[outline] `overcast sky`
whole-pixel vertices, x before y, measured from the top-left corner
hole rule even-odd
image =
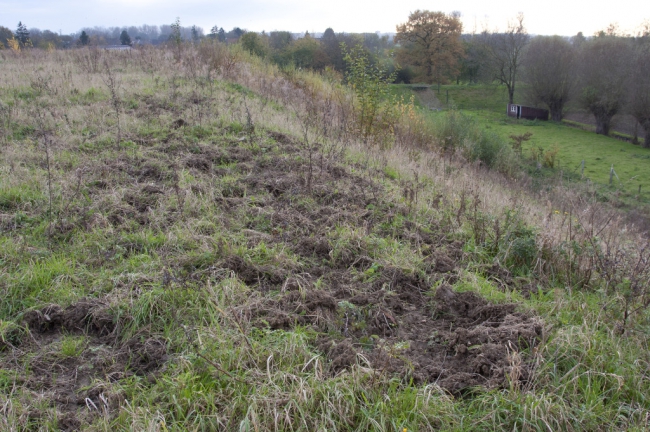
[[[631,0],[579,2],[575,0],[518,1],[508,0],[460,0],[439,2],[415,0],[321,0],[317,1],[299,0],[40,0],[0,0],[0,24],[14,30],[20,20],[29,28],[47,29],[67,34],[79,31],[82,27],[105,26],[156,25],[169,24],[179,17],[183,26],[198,25],[208,32],[215,24],[228,30],[236,26],[253,31],[268,31],[277,30],[321,32],[330,26],[337,32],[394,32],[397,24],[407,21],[409,13],[418,9],[440,10],[448,13],[456,10],[461,12],[466,32],[506,27],[508,20],[514,18],[519,11],[524,13],[526,26],[530,34],[549,34],[574,35],[581,30],[586,36],[617,22],[622,30],[633,32],[645,21],[650,20],[650,0]]]

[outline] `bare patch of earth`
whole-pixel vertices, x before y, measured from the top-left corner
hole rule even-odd
[[[7,342],[0,348],[0,370],[14,378],[14,386],[29,390],[35,398],[56,409],[59,428],[63,430],[77,430],[97,416],[109,416],[118,411],[122,396],[111,390],[110,384],[134,375],[147,376],[154,380],[167,359],[167,345],[165,340],[154,337],[138,337],[125,341],[116,340],[117,325],[104,304],[96,300],[83,300],[65,308],[58,305],[50,305],[40,309],[26,312],[22,318],[27,330],[13,343]],[[44,414],[35,411],[29,415],[36,418]]]
[[[293,279],[288,282],[285,293],[274,299],[267,299],[250,307],[254,325],[278,329],[290,329],[297,325],[309,325],[324,333],[317,341],[317,347],[330,360],[330,373],[337,374],[356,364],[372,368],[375,374],[397,374],[416,383],[435,383],[455,394],[460,394],[472,387],[500,388],[513,381],[522,384],[529,380],[533,358],[528,353],[542,340],[543,324],[541,320],[527,313],[517,312],[515,304],[493,304],[471,292],[455,292],[447,285],[439,286],[434,295],[415,279],[400,274],[393,288],[359,293],[357,289],[335,291],[306,289]]]

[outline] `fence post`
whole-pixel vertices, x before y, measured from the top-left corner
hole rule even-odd
[[[581,165],[581,178],[584,178],[584,172],[585,164],[585,160],[582,160]]]
[[[613,164],[612,165],[610,169],[609,183],[611,186],[613,179],[614,171]]]

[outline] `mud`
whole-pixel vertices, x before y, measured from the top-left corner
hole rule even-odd
[[[23,323],[27,330],[8,347],[0,351],[0,369],[10,371],[16,378],[16,384],[37,394],[56,409],[59,429],[67,431],[78,430],[97,416],[111,416],[119,410],[122,396],[111,390],[110,384],[134,375],[153,378],[161,371],[168,357],[166,340],[155,337],[140,336],[123,342],[118,340],[119,324],[109,312],[107,305],[97,300],[84,300],[64,308],[58,305],[50,305],[41,309],[28,311],[23,316]],[[63,349],[65,340],[76,340],[78,345],[71,351]]]
[[[354,293],[363,286],[345,290],[340,286],[335,291],[306,289],[304,283],[300,285],[300,290],[286,292],[277,298],[252,307],[253,323],[258,326],[289,330],[297,325],[310,326],[322,333],[315,346],[329,359],[330,374],[336,375],[357,364],[371,368],[374,374],[396,374],[417,384],[434,383],[454,394],[461,395],[472,387],[501,388],[515,382],[522,385],[528,382],[535,357],[530,354],[543,339],[543,322],[528,313],[518,312],[515,304],[493,304],[471,292],[455,292],[449,285],[443,284],[432,294],[424,282],[401,274],[385,276],[385,280],[393,282],[375,291]]]
[[[236,273],[241,280],[250,285],[261,284],[268,284],[268,283],[276,285],[281,283],[287,278],[289,273],[284,269],[275,267],[268,265],[257,265],[247,261],[238,256],[229,256],[222,264],[223,267],[231,270]]]
[[[543,338],[541,320],[518,310],[514,305],[494,305],[474,294],[454,292],[450,287],[458,277],[464,258],[463,245],[433,222],[428,227],[410,220],[411,206],[391,199],[383,186],[364,173],[365,167],[344,167],[317,154],[311,168],[304,157],[295,157],[300,151],[300,141],[279,132],[267,132],[264,151],[234,141],[221,145],[194,143],[190,151],[178,142],[186,125],[181,125],[150,150],[176,157],[175,165],[158,161],[152,152],[141,157],[119,156],[88,176],[88,187],[94,197],[124,186],[121,201],[105,200],[102,222],[129,230],[136,223],[145,225],[172,195],[176,168],[189,170],[196,181],[183,192],[190,194],[212,193],[225,229],[235,224],[249,248],[263,243],[294,256],[281,262],[236,255],[230,245],[219,243],[207,254],[168,257],[169,266],[180,280],[201,281],[209,269],[229,270],[252,289],[250,300],[237,311],[255,327],[288,330],[301,326],[311,327],[320,334],[313,347],[327,359],[327,373],[334,377],[360,364],[374,376],[390,374],[401,377],[407,382],[436,384],[454,394],[463,394],[474,386],[497,388],[529,381],[534,360],[531,352]],[[164,369],[168,354],[166,341],[145,333],[126,341],[118,339],[120,325],[101,302],[86,299],[64,309],[56,304],[25,313],[23,320],[28,332],[14,336],[10,344],[0,348],[0,367],[14,371],[23,387],[42,395],[58,410],[59,425],[70,430],[80,429],[96,415],[113,415],[121,403],[119,394],[111,391],[111,383],[136,375],[154,379]],[[424,263],[413,273],[376,260],[368,235],[386,236],[419,251]],[[106,260],[118,250],[125,256],[143,252],[141,244],[119,241],[106,252]],[[62,342],[71,336],[81,338],[80,350],[72,355],[62,355]],[[333,233],[343,225],[358,231],[338,242]],[[488,270],[489,276],[510,284],[500,269]],[[219,223],[196,230],[204,235],[215,235]]]

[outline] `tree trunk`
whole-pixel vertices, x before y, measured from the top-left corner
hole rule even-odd
[[[548,104],[549,109],[551,118],[552,121],[557,122],[561,122],[563,118],[563,103],[559,102],[554,102],[556,103],[552,103]]]
[[[650,148],[650,119],[643,124],[643,127],[645,132],[645,136],[643,146],[643,148]]]
[[[561,122],[563,118],[563,114],[562,110],[551,110],[551,120],[555,122]]]
[[[644,118],[643,116],[635,115],[634,116],[637,121],[635,128],[635,137],[637,134],[637,129],[639,124],[645,133],[644,141],[642,144],[642,148],[650,148],[650,117]],[[638,139],[637,142],[638,144]]]
[[[603,107],[596,105],[597,106],[592,106],[590,110],[595,117],[596,125],[596,133],[608,136],[610,131],[612,117],[616,114],[616,110],[612,109],[609,110]]]
[[[510,85],[507,85],[508,92],[509,98],[509,104],[514,104],[514,93],[515,89],[514,88],[514,84]]]
[[[595,115],[596,125],[596,133],[601,134],[607,136],[609,135],[611,121],[611,117],[604,114],[599,115]]]

